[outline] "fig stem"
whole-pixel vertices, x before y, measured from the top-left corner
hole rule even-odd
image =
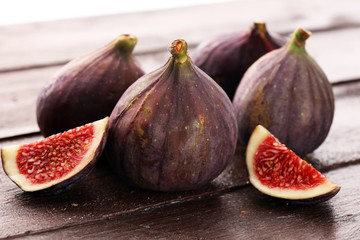
[[[306,40],[310,37],[311,34],[312,33],[301,28],[298,28],[292,35],[292,37],[288,44],[288,47],[291,51],[296,52],[304,52],[305,50],[305,44]]]
[[[186,61],[188,58],[188,50],[187,43],[185,40],[181,39],[177,39],[176,41],[175,39],[169,47],[169,51],[172,55],[176,63],[181,63],[179,64],[186,62]]]
[[[255,21],[253,27],[253,29],[259,32],[265,32],[267,31],[265,22]]]
[[[269,34],[268,34],[265,22],[255,21],[253,27],[252,25],[251,35],[254,36],[260,36],[260,37],[265,45],[267,46],[269,50],[271,50],[275,49],[269,40],[270,38]]]
[[[137,37],[133,35],[129,34],[123,34],[114,39],[114,47],[122,53],[127,54],[133,53],[132,52],[134,48],[137,43]]]

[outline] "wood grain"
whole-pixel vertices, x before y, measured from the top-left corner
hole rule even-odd
[[[269,2],[264,0],[253,1],[244,0],[236,2],[230,2],[205,6],[149,12],[126,14],[80,19],[28,24],[0,27],[0,87],[0,113],[0,138],[9,137],[38,131],[35,115],[36,98],[40,90],[56,71],[71,59],[93,50],[105,44],[119,34],[129,32],[138,36],[139,42],[135,51],[145,71],[149,72],[164,64],[168,57],[167,47],[175,39],[180,37],[186,39],[191,46],[190,51],[194,49],[198,43],[215,35],[248,29],[254,20],[265,20],[270,31],[288,34],[299,26],[314,31],[313,36],[308,40],[307,45],[308,52],[315,58],[328,76],[331,82],[336,82],[360,78],[357,64],[360,53],[360,48],[356,47],[360,34],[360,19],[355,9],[360,5],[357,0],[346,0],[341,2],[324,0],[316,1],[307,0],[297,5],[285,1],[279,0]],[[223,16],[217,19],[212,16]],[[320,10],[322,14],[314,14]],[[327,8],[321,8],[326,4]],[[146,24],[142,23],[146,18]]]
[[[333,86],[335,97],[335,116],[328,136],[325,141],[312,155],[316,163],[316,159],[321,162],[321,166],[318,166],[323,170],[327,170],[342,164],[349,164],[357,163],[360,158],[360,152],[358,152],[360,145],[360,141],[357,139],[360,133],[360,115],[356,115],[360,108],[360,81]]]
[[[208,38],[220,34],[248,29],[254,20],[266,22],[270,31],[286,34],[293,32],[298,27],[302,27],[314,32],[334,30],[345,30],[351,27],[354,32],[346,36],[345,42],[355,39],[360,33],[355,29],[360,27],[360,19],[357,9],[360,9],[360,3],[356,0],[344,0],[340,2],[336,0],[304,0],[296,4],[290,1],[276,0],[270,2],[265,0],[243,0],[216,4],[158,11],[124,14],[78,19],[0,27],[0,71],[5,71],[33,67],[60,65],[78,56],[100,47],[108,42],[121,33],[130,33],[138,36],[139,41],[135,51],[138,55],[165,50],[174,39],[183,38],[192,46]],[[344,41],[328,38],[326,42],[340,50],[350,48],[356,52],[356,44],[343,46]],[[321,48],[317,48],[319,53],[325,53]],[[327,47],[330,52],[335,49]],[[340,34],[334,34],[335,37]]]
[[[2,114],[0,118],[0,138],[15,136],[19,134],[26,134],[38,131],[35,112],[36,106],[36,99],[41,89],[45,84],[63,65],[52,66],[41,68],[33,68],[20,71],[13,71],[0,73],[0,84],[5,87],[0,88],[0,94],[1,98],[0,105],[0,111]],[[315,34],[308,40],[307,47],[309,53],[316,59],[327,75],[330,81],[334,83],[352,79],[360,79],[360,73],[357,66],[357,56],[360,56],[360,48],[355,48],[357,39],[360,39],[360,27],[359,29],[351,29],[322,32]],[[169,57],[167,49],[168,43],[164,45],[163,50],[139,55],[138,57],[141,64],[146,71],[150,72],[163,65]],[[338,45],[337,42],[345,42],[352,39],[352,44],[344,44]],[[190,48],[190,57],[191,51],[195,48]],[[359,36],[358,38],[351,38],[355,36]]]
[[[129,186],[115,175],[103,159],[89,175],[71,189],[56,196],[40,196],[23,192],[0,170],[0,238],[19,239],[297,239],[357,239],[360,231],[360,189],[359,184],[360,158],[360,73],[358,66],[360,50],[357,46],[360,38],[360,2],[356,0],[321,0],[317,1],[305,0],[295,4],[291,1],[241,0],[205,6],[138,13],[0,27],[0,148],[7,145],[28,143],[42,138],[38,132],[35,116],[35,102],[39,91],[55,72],[71,59],[101,46],[120,33],[131,33],[140,37],[135,52],[147,73],[164,64],[168,57],[167,46],[176,38],[185,38],[190,45],[190,55],[198,43],[212,36],[248,28],[254,20],[266,20],[269,30],[287,35],[300,25],[313,32],[307,43],[308,51],[322,67],[332,83],[336,101],[334,121],[326,141],[306,159],[342,188],[338,195],[329,201],[315,205],[305,206],[294,205],[284,200],[275,199],[261,194],[248,183],[247,173],[244,163],[244,147],[240,146],[230,166],[213,182],[195,191],[162,193],[143,190]]]
[[[220,196],[238,189],[244,195],[241,189],[248,185],[247,174],[244,164],[243,151],[240,150],[233,162],[226,171],[212,183],[196,191],[176,193],[159,193],[133,188],[120,181],[118,177],[111,171],[105,162],[100,163],[90,175],[72,189],[57,196],[38,197],[31,194],[25,194],[10,181],[2,170],[0,170],[0,209],[3,213],[0,217],[0,229],[6,229],[0,234],[0,238],[12,235],[21,237],[30,234],[48,234],[66,231],[74,226],[83,226],[86,230],[91,232],[93,227],[86,227],[100,224],[100,229],[105,228],[103,237],[107,236],[108,219],[121,219],[133,214],[138,215],[145,211],[156,210],[157,208],[188,201],[192,202],[196,199],[213,196]],[[323,171],[336,170],[329,172],[330,176],[339,171],[343,175],[343,169],[357,169],[360,162],[359,132],[360,113],[353,110],[353,104],[358,104],[360,91],[360,81],[351,83],[338,85],[334,87],[336,99],[336,111],[333,126],[325,143],[309,158],[317,168]],[[11,138],[0,142],[0,146],[30,142],[42,138],[39,134],[26,137]],[[181,225],[186,233],[193,224]],[[356,183],[346,183],[352,177],[346,176],[345,184],[351,185]],[[339,181],[333,180],[341,185],[343,180],[338,175]],[[205,209],[214,209],[206,205]],[[117,230],[117,226],[108,225]],[[92,232],[89,237],[93,235],[98,232]],[[113,237],[121,236],[114,233]],[[203,224],[213,224],[211,221]],[[194,208],[201,208],[195,204]],[[222,219],[216,219],[215,223]],[[322,227],[320,231],[326,231]],[[195,228],[189,232],[195,232]],[[125,233],[124,238],[128,237]]]
[[[212,239],[306,239],[357,239],[360,228],[360,195],[359,178],[360,165],[334,170],[325,175],[342,186],[341,191],[331,200],[319,204],[306,206],[295,205],[290,202],[269,197],[262,194],[250,186],[239,188],[224,194],[186,201],[181,201],[147,209],[130,214],[111,215],[105,218],[80,224],[69,224],[49,229],[44,228],[40,231],[32,231],[13,237],[44,239],[60,238],[85,239]],[[56,213],[51,217],[58,218],[61,213]],[[82,208],[81,205],[71,208]]]
[[[0,112],[2,113],[0,117],[0,138],[15,136],[17,135],[31,133],[39,131],[36,120],[36,103],[37,97],[42,88],[63,65],[40,68],[35,68],[12,72],[0,73],[0,84],[5,87],[0,87],[0,94],[1,98],[0,105]],[[142,55],[139,59],[143,65],[154,70],[164,64],[168,57],[168,53],[166,52],[155,53],[148,55]]]

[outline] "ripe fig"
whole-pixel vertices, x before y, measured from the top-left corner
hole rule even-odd
[[[132,52],[137,42],[137,37],[128,34],[124,34],[119,36],[109,43],[101,48],[71,61],[60,70],[42,90],[38,98],[36,111],[38,124],[41,132],[44,136],[48,136],[60,132],[109,116],[117,102],[125,90],[135,81],[144,74]]]
[[[202,43],[195,49],[193,56],[193,61],[198,67],[204,71],[218,83],[225,91],[228,95],[231,100],[242,77],[245,72],[258,58],[267,53],[282,46],[286,43],[286,38],[275,34],[270,34],[267,30],[264,22],[255,22],[249,30],[218,36]]]
[[[324,201],[329,199],[336,195],[339,191],[340,187],[336,185],[305,161],[300,158],[277,139],[266,129],[260,125],[256,127],[251,136],[246,151],[246,163],[250,181],[255,188],[266,194],[274,197],[287,199],[302,203],[314,203]]]
[[[105,152],[110,164],[120,176],[131,184],[146,189],[164,191],[177,191],[194,189],[208,183],[222,172],[234,154],[237,137],[237,125],[231,102],[223,90],[207,75],[192,63],[188,54],[186,41],[180,39],[175,41],[170,45],[169,50],[172,56],[165,65],[137,80],[122,96],[110,116],[110,122],[108,143]]]
[[[282,142],[300,156],[304,156],[317,148],[325,139],[332,123],[334,112],[334,98],[331,85],[326,76],[319,66],[311,56],[309,56],[305,49],[305,41],[311,34],[308,32],[300,28],[295,31],[291,40],[283,47],[268,53],[259,59],[248,69],[240,83],[233,100],[239,128],[239,143],[246,145],[251,133],[258,124],[262,125],[275,135]]]
[[[70,187],[88,174],[94,167],[105,146],[108,129],[109,117],[106,118],[49,137],[32,143],[21,145],[2,147],[1,153],[3,169],[10,179],[21,188],[24,192],[54,193],[58,193]]]

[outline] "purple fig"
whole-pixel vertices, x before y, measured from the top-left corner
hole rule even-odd
[[[252,132],[257,125],[262,125],[272,133],[283,143],[291,149],[298,155],[303,156],[315,150],[325,139],[332,123],[334,112],[334,98],[331,85],[326,76],[314,59],[305,51],[305,41],[311,34],[300,28],[295,31],[291,40],[282,48],[275,50],[263,56],[254,63],[245,74],[235,94],[233,102],[237,117],[239,129],[239,141],[245,146]]]
[[[267,53],[282,46],[286,43],[286,38],[276,34],[269,34],[266,28],[265,23],[261,22],[255,22],[253,26],[248,30],[220,36],[202,43],[198,46],[193,55],[193,62],[217,82],[225,91],[228,95],[231,100],[244,73],[258,58]]]
[[[109,43],[101,48],[71,61],[62,68],[42,90],[38,98],[37,105],[37,120],[41,133],[45,136],[64,131],[75,127],[110,115],[112,110],[123,93],[131,84],[144,74],[132,52],[137,42],[137,37],[127,34],[119,36]]]
[[[135,82],[123,95],[115,107],[110,117],[109,137],[106,149],[106,156],[113,169],[124,179],[131,184],[146,189],[162,191],[175,191],[195,189],[209,182],[219,175],[227,165],[234,154],[237,138],[237,126],[232,104],[223,90],[207,75],[192,63],[188,54],[186,41],[180,39],[173,42],[169,48],[172,56],[164,66],[144,76]]]

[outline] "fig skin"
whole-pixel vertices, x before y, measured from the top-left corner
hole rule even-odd
[[[220,88],[217,83],[192,63],[187,53],[187,43],[180,39],[175,41],[168,47],[172,55],[165,65],[141,78],[130,87],[119,100],[110,117],[109,137],[105,152],[110,165],[129,184],[145,189],[160,191],[181,191],[195,189],[208,183],[221,173],[234,155],[237,138],[237,127],[233,107],[225,92]]]
[[[243,75],[246,71],[258,58],[267,53],[282,46],[287,42],[287,38],[281,36],[276,34],[270,34],[267,30],[264,22],[254,22],[253,26],[249,28],[249,30],[218,36],[202,43],[196,48],[192,58],[194,63],[216,81],[226,92],[230,99],[233,99],[237,87]]]
[[[305,30],[300,28],[295,31],[291,40],[283,47],[268,53],[256,61],[248,70],[245,74],[238,87],[233,100],[239,128],[239,133],[238,137],[241,144],[246,144],[249,138],[251,133],[258,124],[262,125],[275,135],[279,140],[291,149],[298,155],[302,157],[309,153],[313,152],[325,139],[330,129],[334,114],[334,96],[332,91],[332,87],[325,74],[320,67],[310,55],[305,51],[305,41],[311,34]]]
[[[46,86],[42,90],[38,96],[36,113],[38,125],[42,134],[46,136],[67,130],[102,118],[111,114],[112,110],[121,96],[131,84],[144,74],[137,60],[132,53],[138,39],[134,35],[124,34],[119,36],[109,43],[101,48],[71,61],[58,71]]]
[[[305,199],[295,199],[291,200],[291,203],[295,205],[309,205],[316,204],[327,201],[335,196],[340,191],[341,187],[337,187],[339,188],[336,188],[332,191],[316,197]]]

